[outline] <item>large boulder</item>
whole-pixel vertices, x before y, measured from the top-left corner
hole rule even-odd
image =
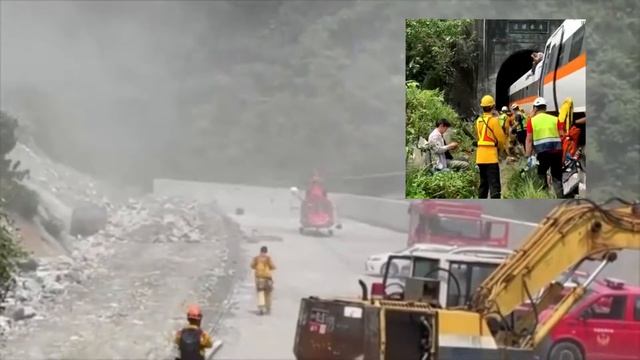
[[[70,235],[75,236],[79,235],[86,237],[94,234],[105,228],[107,224],[108,216],[106,208],[93,204],[88,204],[77,207],[73,211],[71,216],[70,231]]]

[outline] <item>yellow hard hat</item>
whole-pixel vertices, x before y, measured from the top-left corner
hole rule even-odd
[[[489,95],[486,95],[482,97],[480,105],[482,107],[488,107],[496,105],[493,97]]]

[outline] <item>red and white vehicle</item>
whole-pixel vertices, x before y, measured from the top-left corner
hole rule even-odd
[[[550,334],[545,347],[541,350],[539,359],[544,360],[640,360],[640,286],[631,286],[620,280],[609,278],[602,280],[597,280],[592,284],[583,298],[554,328]],[[544,319],[552,313],[552,309],[546,309],[540,312],[539,319]],[[565,284],[565,294],[570,290],[571,284]]]
[[[509,222],[488,220],[483,217],[483,205],[458,202],[431,200],[420,200],[411,203],[409,209],[409,233],[407,246],[412,246],[419,243],[455,246],[489,246],[506,248],[508,244],[509,228]]]

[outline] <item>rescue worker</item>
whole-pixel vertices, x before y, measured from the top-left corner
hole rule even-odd
[[[254,271],[255,283],[257,292],[264,291],[265,309],[268,315],[271,311],[271,296],[273,289],[273,284],[272,271],[276,269],[274,264],[271,258],[268,254],[268,250],[266,246],[262,246],[260,250],[260,254],[254,257],[251,263],[251,267]],[[258,305],[259,309],[261,305],[259,301]]]
[[[543,181],[545,189],[548,188],[547,175],[547,171],[551,171],[552,182],[555,194],[559,198],[563,196],[562,181],[562,168],[563,164],[562,153],[562,139],[564,132],[563,127],[564,123],[560,122],[557,117],[546,113],[546,100],[542,97],[538,97],[534,102],[534,115],[527,121],[526,128],[527,133],[526,140],[526,155],[528,158],[528,166],[531,167],[534,160],[532,154],[534,149],[537,156],[538,167],[537,170],[538,175]]]
[[[499,150],[505,148],[506,138],[498,118],[494,115],[495,103],[493,97],[489,95],[484,95],[481,100],[480,105],[483,111],[482,115],[478,117],[475,124],[477,140],[476,163],[478,166],[480,175],[479,198],[487,198],[490,194],[490,198],[497,199],[501,198],[501,190],[499,160]]]
[[[530,71],[527,76],[527,78],[528,78],[534,75],[536,67],[540,62],[544,60],[544,53],[536,51],[535,51],[531,54],[532,62],[532,67]]]
[[[527,134],[525,125],[526,123],[524,114],[517,104],[512,104],[512,108],[514,115],[514,130],[518,143],[522,145],[523,149],[526,145],[526,134]]]
[[[468,168],[468,163],[464,161],[454,159],[450,152],[450,151],[458,148],[458,143],[454,141],[447,145],[444,135],[451,125],[448,120],[443,118],[436,121],[435,128],[428,137],[428,142],[431,146],[432,150],[428,153],[431,158],[431,152],[435,153],[436,158],[435,165],[436,170],[441,171],[449,169],[454,170],[460,170]]]
[[[175,343],[178,347],[180,355],[180,360],[205,360],[205,349],[213,347],[213,341],[209,334],[201,328],[202,313],[200,307],[197,305],[190,305],[187,312],[188,325],[176,333],[175,339]]]
[[[499,117],[500,123],[500,125],[505,133],[506,127],[508,120],[509,115],[507,114],[508,110],[507,106],[503,106],[501,109]]]

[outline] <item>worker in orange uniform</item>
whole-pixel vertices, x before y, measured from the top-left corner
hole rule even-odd
[[[547,171],[551,171],[553,187],[557,197],[563,197],[562,178],[562,168],[563,164],[562,153],[562,139],[564,135],[564,122],[560,122],[557,117],[546,113],[546,102],[543,97],[539,97],[533,102],[534,114],[527,122],[526,155],[528,158],[528,166],[531,167],[534,161],[532,154],[533,150],[535,150],[538,165],[537,170],[538,176],[542,179],[545,189],[548,189],[547,175]]]
[[[490,198],[495,199],[501,198],[501,188],[499,162],[499,150],[504,149],[506,144],[506,137],[500,123],[500,121],[495,114],[495,102],[492,96],[486,94],[481,100],[480,106],[482,107],[483,113],[475,122],[477,141],[476,163],[478,166],[480,175],[479,198],[487,198],[490,194]]]
[[[273,282],[272,271],[276,269],[276,268],[271,258],[268,254],[268,250],[266,246],[260,248],[260,254],[254,257],[251,263],[251,267],[254,271],[256,290],[258,294],[258,309],[260,313],[265,312],[268,314],[271,312],[271,296],[273,289]],[[264,292],[264,299],[261,299],[260,292]]]
[[[207,332],[201,329],[202,312],[198,305],[190,305],[187,312],[187,319],[189,324],[185,327],[177,332],[175,338],[175,344],[178,346],[180,354],[180,360],[205,360],[205,349],[213,347],[213,343],[212,339]]]

